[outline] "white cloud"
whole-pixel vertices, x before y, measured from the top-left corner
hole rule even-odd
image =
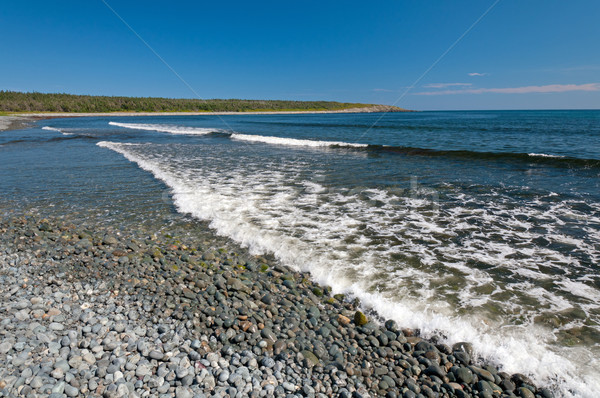
[[[444,88],[458,86],[470,86],[473,84],[469,83],[432,83],[434,84],[429,84],[422,87],[429,88]]]
[[[485,73],[471,72],[473,73],[468,73],[468,75],[473,77],[476,76],[485,76],[489,75],[489,73]]]
[[[600,83],[578,84],[556,84],[540,86],[528,86],[509,88],[489,88],[471,89],[453,90],[435,91],[414,93],[414,95],[444,95],[467,94],[499,93],[506,94],[517,94],[540,93],[556,93],[574,91],[600,91]]]

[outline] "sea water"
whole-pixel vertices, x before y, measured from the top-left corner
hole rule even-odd
[[[245,246],[254,254],[271,254],[290,267],[310,273],[314,279],[361,300],[363,306],[429,337],[435,336],[448,343],[471,341],[479,359],[495,363],[508,373],[527,373],[538,383],[554,387],[564,396],[594,397],[600,387],[600,111],[479,111],[370,114],[258,115],[78,118],[40,121],[33,129],[0,133],[0,198],[8,209],[38,208],[43,212],[69,212],[125,224],[130,220],[148,219],[164,222],[173,214],[182,213],[207,223],[215,232]]]

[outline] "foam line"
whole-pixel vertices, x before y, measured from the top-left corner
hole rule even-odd
[[[297,146],[320,147],[351,147],[364,148],[368,146],[367,144],[350,143],[334,141],[323,141],[315,140],[297,139],[271,136],[251,135],[234,133],[230,135],[232,139],[239,140],[277,145]]]
[[[61,132],[62,132],[61,130],[53,127],[48,126],[44,126],[43,128],[42,126],[42,130],[50,131]]]
[[[565,158],[565,156],[555,155],[540,153],[528,153],[529,156],[534,157],[539,157],[556,158]]]
[[[221,129],[210,128],[188,127],[182,127],[169,125],[155,124],[127,123],[123,123],[115,122],[110,121],[109,125],[131,129],[151,131],[162,132],[179,135],[205,135],[217,132],[225,132]]]
[[[490,242],[489,237],[475,234],[457,244],[435,244],[441,231],[436,221],[413,209],[427,203],[413,203],[417,199],[394,196],[382,189],[366,189],[359,195],[346,196],[330,191],[316,181],[304,181],[305,190],[298,196],[289,177],[297,173],[293,164],[278,169],[252,168],[251,164],[230,168],[225,165],[218,169],[189,164],[176,153],[161,151],[161,145],[100,142],[98,146],[113,150],[164,182],[171,190],[177,211],[208,221],[217,234],[229,237],[256,254],[272,253],[287,266],[310,273],[317,282],[331,286],[335,293],[346,293],[359,298],[364,306],[375,309],[379,314],[404,326],[419,329],[423,337],[440,336],[449,344],[461,341],[471,341],[478,356],[500,365],[508,373],[527,373],[537,384],[554,386],[561,397],[596,397],[600,387],[597,370],[600,364],[593,347],[561,346],[555,344],[557,330],[537,325],[529,318],[538,314],[537,309],[532,312],[517,299],[505,299],[502,309],[523,314],[523,322],[513,323],[488,318],[478,308],[486,304],[493,294],[476,294],[476,288],[496,283],[487,270],[469,266],[467,261],[484,262],[491,267],[502,267],[503,273],[523,276],[503,287],[513,295],[523,294],[526,300],[542,304],[559,312],[573,306],[568,296],[562,297],[530,281],[540,278],[539,266],[548,255],[561,264],[576,267],[577,261],[558,252],[531,244],[527,248],[517,247],[522,252],[529,249],[526,258],[512,259],[516,248],[504,242]],[[439,216],[449,223],[468,217],[486,226],[478,231],[482,234],[514,233],[515,238],[531,241],[536,236],[522,220],[512,218],[500,201],[489,200],[476,211],[463,205],[452,206]],[[367,221],[376,235],[399,236],[405,228],[409,230],[395,247],[374,244],[365,233],[356,233],[354,246],[343,246],[343,240]],[[452,268],[464,283],[457,293],[459,304],[451,303],[429,285],[440,276],[444,278],[453,274]],[[594,303],[599,297],[598,290],[582,281],[569,282],[569,276],[558,273],[555,284]],[[530,206],[510,210],[533,218],[546,217],[561,219],[570,208],[561,203],[543,213]],[[396,250],[419,258],[419,266],[385,267],[383,278],[381,263]],[[441,272],[436,265],[441,255],[447,262]],[[466,305],[470,310],[461,315],[455,306]],[[595,252],[582,241],[580,250]],[[352,247],[363,254],[350,257]],[[459,203],[478,199],[467,197]],[[371,204],[372,200],[380,203],[376,208]],[[394,204],[400,200],[405,200],[402,206]],[[546,224],[553,228],[554,223],[549,220]]]
[[[44,126],[43,128],[42,126],[42,130],[58,132],[62,133],[62,135],[69,136],[75,135],[73,134],[75,133],[64,132],[64,131],[57,128],[52,127],[48,126]]]

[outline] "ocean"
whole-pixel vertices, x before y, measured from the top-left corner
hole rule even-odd
[[[600,111],[474,111],[354,114],[101,117],[41,120],[28,129],[0,133],[0,212],[7,215],[33,211],[118,225],[122,228],[142,224],[160,226],[183,218],[207,226],[216,234],[247,248],[253,254],[271,255],[289,267],[309,272],[316,281],[360,299],[363,307],[431,337],[450,343],[470,341],[480,359],[498,364],[504,372],[529,374],[537,384],[552,386],[564,396],[594,397],[600,387]]]

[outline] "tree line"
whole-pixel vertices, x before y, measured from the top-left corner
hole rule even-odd
[[[370,107],[370,104],[333,102],[331,101],[305,101],[271,100],[215,99],[181,99],[150,97],[131,97],[76,95],[68,94],[27,92],[0,91],[0,112],[62,112],[85,113],[108,112],[239,112],[266,111],[315,111],[340,110],[354,108]]]

